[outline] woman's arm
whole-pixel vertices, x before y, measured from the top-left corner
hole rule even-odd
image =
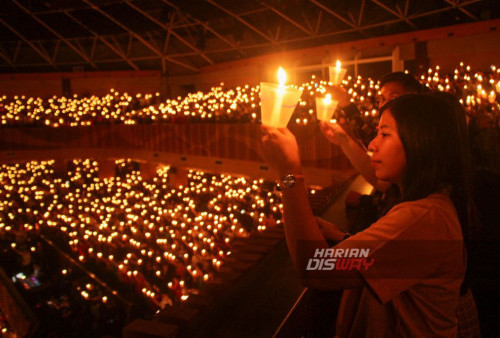
[[[264,155],[267,161],[276,171],[280,178],[293,173],[297,180],[293,186],[282,191],[282,197],[284,208],[284,221],[285,235],[290,255],[302,278],[306,285],[313,287],[336,289],[357,287],[362,286],[363,282],[360,275],[354,271],[340,271],[336,270],[326,271],[308,271],[307,266],[309,259],[313,258],[316,250],[328,249],[328,245],[311,210],[303,177],[298,148],[294,135],[286,128],[280,129],[264,126],[262,127],[263,135],[262,140]],[[339,231],[334,234],[335,240],[340,241],[345,235]]]
[[[324,238],[328,241],[338,241],[342,240],[345,236],[345,233],[340,230],[339,229],[335,224],[325,221],[325,220],[318,217],[315,217],[318,226],[322,233]]]
[[[340,125],[336,123],[329,123],[321,121],[320,126],[321,130],[327,139],[332,143],[339,145],[345,155],[349,160],[355,169],[372,185],[379,191],[384,192],[390,187],[390,183],[378,180],[370,163],[370,157],[363,148],[348,135],[344,131]]]
[[[284,208],[284,213],[285,235],[290,254],[295,265],[299,271],[300,276],[304,285],[312,288],[325,290],[358,288],[364,286],[364,282],[359,274],[355,271],[340,271],[336,270],[322,271],[310,271],[307,269],[309,260],[315,257],[315,253],[320,250],[329,248],[317,221],[312,213],[304,184],[303,179],[299,179],[297,183],[294,187],[284,190],[282,196]],[[334,228],[330,228],[330,239],[339,242],[344,238],[345,234],[339,230]]]

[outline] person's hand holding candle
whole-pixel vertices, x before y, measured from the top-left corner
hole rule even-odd
[[[286,128],[277,128],[267,125],[261,125],[261,140],[264,160],[274,169],[280,178],[290,174],[302,174],[302,170],[300,160],[299,150],[295,136]]]
[[[328,88],[327,89],[327,93],[331,94],[332,98],[338,102],[339,107],[343,108],[349,105],[351,102],[350,100],[351,98],[347,90],[343,87],[339,85],[334,85]]]
[[[341,146],[346,145],[348,141],[348,137],[346,133],[338,123],[334,122],[335,123],[329,123],[321,120],[320,124],[320,128],[323,134],[327,139],[331,143]]]

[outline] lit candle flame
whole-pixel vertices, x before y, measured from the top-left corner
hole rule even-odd
[[[324,99],[323,100],[325,105],[328,105],[332,103],[331,94],[326,94]]]
[[[346,69],[340,67],[342,66],[340,59],[336,61],[336,65],[335,67],[331,66],[329,66],[329,82],[332,82],[333,85],[341,85],[344,76],[346,72]]]
[[[287,77],[285,70],[281,67],[280,66],[278,70],[278,74],[279,86],[281,87],[285,87],[285,84]]]

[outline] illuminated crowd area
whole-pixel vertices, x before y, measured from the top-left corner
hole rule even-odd
[[[44,125],[53,127],[68,126],[86,126],[105,123],[123,123],[128,124],[170,122],[180,123],[185,122],[229,122],[260,123],[260,87],[246,85],[233,88],[225,88],[223,84],[205,93],[201,92],[191,93],[186,96],[162,101],[159,93],[130,95],[126,93],[120,93],[113,89],[104,97],[91,96],[87,97],[80,97],[76,94],[71,97],[56,97],[46,98],[22,96],[9,97],[5,96],[0,97],[0,125]],[[427,74],[421,76],[420,81],[432,89],[453,93],[458,96],[472,117],[485,111],[499,111],[500,79],[500,70],[495,65],[484,71],[475,71],[468,65],[461,63],[453,73],[442,73],[439,66],[428,69]],[[379,87],[378,82],[370,78],[347,76],[341,84],[351,94],[351,99],[359,108],[362,120],[370,124],[376,108]],[[313,76],[310,82],[297,85],[303,92],[292,120],[295,124],[307,124],[315,121],[315,96],[322,96],[332,84]]]
[[[99,178],[98,162],[89,159],[70,162],[67,173],[61,174],[52,161],[9,165],[2,165],[0,171],[0,239],[2,254],[2,265],[13,280],[26,290],[48,283],[68,286],[67,291],[59,291],[35,302],[35,308],[58,311],[63,319],[65,310],[70,313],[77,303],[85,302],[89,308],[101,309],[100,313],[122,313],[120,319],[124,320],[126,307],[130,306],[143,317],[148,317],[164,306],[178,304],[197,292],[201,285],[212,280],[223,264],[226,257],[230,255],[233,241],[280,223],[282,207],[274,190],[274,185],[263,181],[225,175],[214,175],[192,170],[188,172],[185,186],[174,186],[168,182],[171,170],[168,166],[159,169],[152,179],[144,181],[135,162],[128,160],[117,161],[116,176],[108,178]],[[49,258],[57,254],[68,257],[64,259]],[[102,322],[99,316],[87,322]]]

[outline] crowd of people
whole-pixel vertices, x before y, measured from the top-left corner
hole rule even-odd
[[[53,127],[68,126],[87,126],[105,123],[123,123],[127,124],[148,123],[218,122],[247,123],[260,123],[260,86],[245,85],[227,89],[223,83],[206,92],[197,92],[173,99],[162,100],[159,93],[151,94],[138,94],[134,96],[111,89],[109,93],[103,97],[91,96],[82,96],[41,98],[22,95],[10,97],[4,96],[0,97],[0,125],[44,125]],[[469,65],[461,64],[451,73],[443,73],[439,66],[431,68],[418,80],[430,89],[452,93],[458,97],[466,108],[468,115],[482,127],[486,124],[494,124],[498,129],[498,108],[500,92],[500,69],[494,66],[484,71],[473,71]],[[379,82],[371,78],[347,76],[341,84],[350,94],[350,100],[358,106],[360,114],[350,118],[355,118],[359,128],[363,128],[363,134],[374,135],[369,133],[376,125],[376,115]],[[310,81],[299,85],[303,92],[291,123],[306,124],[315,122],[315,98],[322,95],[331,88],[332,84],[313,75]]]
[[[169,183],[169,166],[160,168],[155,176],[148,180],[142,178],[137,163],[130,160],[117,161],[116,176],[99,179],[98,162],[90,160],[74,160],[68,164],[68,171],[64,173],[54,166],[54,161],[7,165],[2,165],[0,172],[0,234],[3,257],[16,258],[7,260],[5,266],[12,276],[21,273],[19,282],[22,286],[26,279],[36,276],[41,284],[50,279],[54,285],[71,276],[71,271],[79,271],[78,277],[71,279],[80,281],[82,272],[87,278],[81,283],[70,283],[71,290],[48,295],[41,302],[44,308],[57,306],[62,315],[69,311],[72,298],[76,292],[80,302],[84,299],[91,314],[100,308],[118,304],[131,304],[132,316],[140,313],[141,317],[151,317],[158,309],[180,303],[197,292],[202,284],[212,280],[230,254],[233,240],[281,223],[281,207],[273,186],[263,181],[225,175],[214,175],[192,170],[187,173],[186,185],[176,186]],[[71,264],[66,260],[54,270],[54,263],[50,271],[42,262],[47,260],[39,255],[47,250],[38,249],[42,244],[69,256]],[[98,280],[89,281],[89,276],[97,276]],[[119,311],[123,322],[126,315]],[[101,324],[106,322],[95,318]]]
[[[2,268],[11,279],[36,319],[26,317],[31,322],[25,324],[23,335],[58,336],[72,336],[76,332],[88,336],[99,334],[119,335],[129,313],[131,305],[113,293],[111,289],[98,282],[81,266],[76,265],[49,241],[38,233],[22,230],[3,232],[0,242],[0,249],[2,253],[0,260]],[[3,327],[5,337],[20,335],[14,328],[20,329],[17,325]]]

